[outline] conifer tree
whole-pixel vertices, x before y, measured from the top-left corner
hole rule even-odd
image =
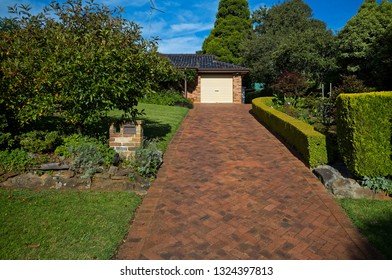
[[[249,8],[247,0],[221,0],[218,9],[214,26],[210,34],[203,43],[202,52],[208,54],[213,54],[220,60],[241,65],[241,55],[240,46],[244,40],[250,36],[252,31],[252,28]]]

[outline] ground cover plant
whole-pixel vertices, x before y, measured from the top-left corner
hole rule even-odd
[[[79,259],[83,260],[94,259],[110,259],[129,228],[129,222],[132,218],[135,210],[141,202],[141,198],[134,194],[127,192],[80,192],[70,191],[60,192],[53,190],[42,191],[38,192],[29,190],[0,190],[0,259]]]
[[[392,201],[363,200],[347,199],[340,199],[338,201],[361,233],[370,241],[372,245],[382,253],[386,259],[392,260],[392,241],[390,237],[392,233]]]

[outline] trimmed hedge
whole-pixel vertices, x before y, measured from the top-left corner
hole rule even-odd
[[[263,97],[261,98],[257,98],[252,101],[252,111],[260,120],[274,132],[281,136],[286,142],[297,150],[304,160],[310,167],[314,167],[328,163],[328,156],[326,136],[314,130],[312,126],[303,122],[275,109],[270,107],[272,104],[272,97]]]
[[[342,94],[337,97],[337,107],[338,111],[337,118],[337,128],[339,149],[345,163],[353,174],[357,176],[379,177],[392,176],[392,92],[373,92],[375,93],[351,94]]]

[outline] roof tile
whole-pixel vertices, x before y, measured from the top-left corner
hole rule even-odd
[[[185,68],[196,69],[200,71],[233,71],[248,72],[249,69],[241,66],[221,61],[217,60],[214,55],[198,54],[165,54],[165,56],[169,58],[173,65],[179,68]]]

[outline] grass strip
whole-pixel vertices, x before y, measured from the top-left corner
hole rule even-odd
[[[134,194],[127,192],[92,192],[60,191],[50,190],[37,192],[29,190],[0,190],[0,259],[37,260],[43,259],[60,260],[77,260],[110,259],[129,228],[129,222],[133,217],[135,211],[142,199]]]
[[[360,199],[361,200],[351,199],[339,199],[338,201],[358,229],[372,244],[376,248],[384,255],[386,259],[392,260],[392,241],[391,237],[392,233],[392,201],[384,201]]]

